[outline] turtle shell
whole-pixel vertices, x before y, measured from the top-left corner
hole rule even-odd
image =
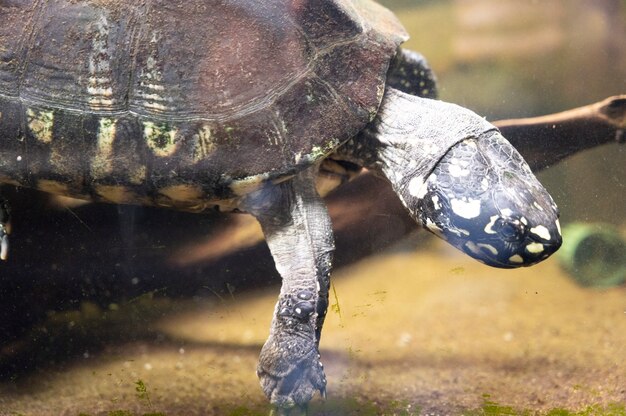
[[[387,69],[406,33],[391,12],[368,0],[263,0],[158,0],[144,1],[110,0],[11,0],[0,4],[0,94],[5,112],[10,112],[10,103],[22,105],[24,114],[22,123],[36,146],[50,146],[40,157],[24,154],[30,161],[29,176],[50,176],[62,183],[65,190],[96,183],[129,185],[145,195],[178,184],[201,183],[204,193],[227,197],[228,192],[216,190],[224,186],[239,195],[260,179],[286,176],[320,159],[364,127],[374,116],[382,98]],[[0,135],[8,136],[6,123]],[[89,191],[69,191],[61,192],[72,194]]]

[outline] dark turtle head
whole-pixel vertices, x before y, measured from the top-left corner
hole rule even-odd
[[[409,95],[388,86],[375,120],[352,141],[343,147],[344,156],[384,175],[389,181],[412,217],[436,234],[477,260],[492,266],[507,268],[532,265],[546,258],[558,249],[561,243],[557,208],[551,197],[535,177],[522,157],[494,126],[473,112],[457,105]]]
[[[467,139],[452,147],[441,160],[420,189],[413,189],[411,193],[418,198],[418,217],[427,228],[470,256],[490,266],[509,268],[532,265],[546,258],[556,251],[561,244],[561,235],[556,204],[532,173],[524,160],[509,142],[505,140],[496,129],[481,134],[480,139]]]

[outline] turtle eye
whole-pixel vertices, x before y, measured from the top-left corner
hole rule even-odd
[[[501,218],[495,221],[495,228],[499,236],[506,241],[511,242],[518,241],[524,238],[526,232],[525,227],[519,220],[508,218]]]

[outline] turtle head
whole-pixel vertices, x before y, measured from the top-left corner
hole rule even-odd
[[[347,158],[379,172],[388,179],[413,218],[457,248],[484,263],[496,267],[509,268],[532,265],[548,257],[560,247],[561,241],[557,208],[553,200],[536,178],[523,158],[501,134],[497,128],[475,113],[458,105],[413,96],[388,87],[375,120],[353,141],[347,142]]]
[[[548,193],[535,177],[522,157],[496,129],[482,133],[478,139],[466,139],[453,146],[443,157],[420,189],[412,192],[417,198],[416,216],[431,231],[472,257],[490,266],[509,268],[531,265],[547,258],[561,246],[561,235],[556,205]]]

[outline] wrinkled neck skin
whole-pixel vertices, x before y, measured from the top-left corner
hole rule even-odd
[[[524,160],[492,124],[471,111],[456,105],[410,95],[388,88],[376,118],[367,129],[345,147],[343,156],[356,163],[360,163],[386,177],[413,218],[429,230],[472,257],[491,266],[508,268],[531,265],[545,259],[559,247],[561,242],[557,208],[549,194],[537,180]]]

